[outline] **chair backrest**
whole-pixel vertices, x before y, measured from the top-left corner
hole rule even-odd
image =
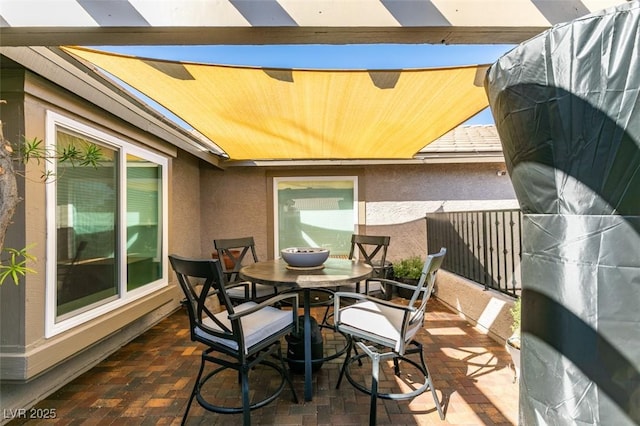
[[[241,327],[238,320],[231,321],[232,328],[230,329],[218,320],[207,305],[207,299],[216,293],[221,305],[225,307],[229,315],[234,314],[234,308],[225,290],[222,268],[218,259],[190,259],[175,255],[168,255],[171,265],[177,276],[180,286],[186,297],[186,305],[190,321],[191,340],[198,341],[211,345],[216,343],[206,339],[204,333],[198,333],[198,329],[210,335],[229,340],[236,341],[240,350],[244,351],[244,341]],[[219,330],[213,329],[205,323],[208,318],[218,326]]]
[[[409,305],[414,307],[419,310],[423,310],[427,302],[430,297],[434,287],[436,274],[442,264],[446,252],[446,248],[441,248],[440,252],[428,255],[425,262],[421,275],[413,295],[410,300]],[[420,306],[416,306],[418,300],[421,300]]]
[[[435,283],[435,276],[441,265],[447,250],[442,247],[439,253],[428,255],[421,274],[421,277],[411,298],[408,306],[414,308],[405,320],[401,334],[402,338],[398,341],[396,349],[400,354],[404,353],[406,345],[413,337],[423,323],[425,316],[427,302],[429,299]]]
[[[223,271],[228,283],[239,281],[239,271],[246,263],[246,254],[251,253],[253,263],[258,262],[258,258],[255,249],[254,237],[241,237],[243,238],[225,239],[215,239],[213,242],[215,248],[221,261]],[[226,256],[233,264],[233,268],[228,268],[224,260]]]
[[[382,275],[384,274],[387,251],[390,241],[390,236],[378,236],[353,234],[351,240],[351,247],[349,255],[349,259],[353,259],[358,255],[360,259],[374,268],[374,277],[381,278],[387,278]]]

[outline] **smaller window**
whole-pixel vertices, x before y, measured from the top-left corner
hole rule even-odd
[[[133,155],[127,155],[127,236],[126,240],[127,260],[127,289],[130,291],[160,279],[162,275],[162,219],[161,215],[162,197],[162,169],[160,165]]]
[[[351,236],[357,228],[357,176],[336,176],[334,177],[318,177],[274,178],[274,193],[276,199],[274,203],[275,231],[275,254],[282,248],[308,246],[329,248],[332,256],[345,256],[349,253]]]

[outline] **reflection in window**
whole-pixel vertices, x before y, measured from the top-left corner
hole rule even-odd
[[[54,199],[56,204],[47,206],[51,216],[55,215],[55,244],[48,243],[49,259],[55,259],[55,277],[48,275],[48,284],[53,290],[47,304],[47,326],[46,335],[51,336],[167,285],[166,278],[167,269],[165,232],[166,196],[166,159],[155,154],[104,133],[52,113],[56,124],[52,128],[51,146],[55,145],[58,152],[71,145],[81,149],[90,144],[97,145],[102,156],[98,166],[75,164],[66,161],[55,163],[55,177],[48,189],[48,204]]]
[[[162,182],[161,169],[159,165],[132,155],[127,155],[127,266],[128,270],[127,279],[127,289],[131,290],[152,282],[160,278],[162,273],[161,252],[162,245],[161,224],[159,217],[162,203],[161,196],[161,186]]]
[[[349,253],[351,236],[355,230],[356,220],[355,208],[356,194],[355,177],[336,178],[275,178],[277,203],[276,216],[278,250],[287,247],[300,247],[308,246],[329,248],[332,256],[343,256]]]
[[[117,152],[105,147],[101,147],[103,160],[98,167],[74,165],[65,162],[57,164],[56,179],[57,278],[56,318],[62,318],[71,312],[83,311],[91,307],[112,299],[118,295],[117,269],[118,261],[116,219],[118,209],[117,184]],[[73,134],[58,130],[56,136],[58,149],[72,145],[79,147],[87,144],[86,140]]]

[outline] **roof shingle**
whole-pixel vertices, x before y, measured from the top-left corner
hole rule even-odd
[[[444,153],[471,153],[502,152],[502,146],[495,125],[491,124],[489,125],[479,125],[459,126],[442,136],[419,151],[419,154]]]

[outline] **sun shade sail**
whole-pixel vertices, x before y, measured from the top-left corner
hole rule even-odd
[[[274,69],[203,64],[146,59],[79,48],[64,49],[106,71],[165,107],[222,148],[232,160],[335,159],[410,159],[422,148],[488,106],[488,101],[483,87],[486,65],[447,68],[382,71],[360,70],[318,70]]]

